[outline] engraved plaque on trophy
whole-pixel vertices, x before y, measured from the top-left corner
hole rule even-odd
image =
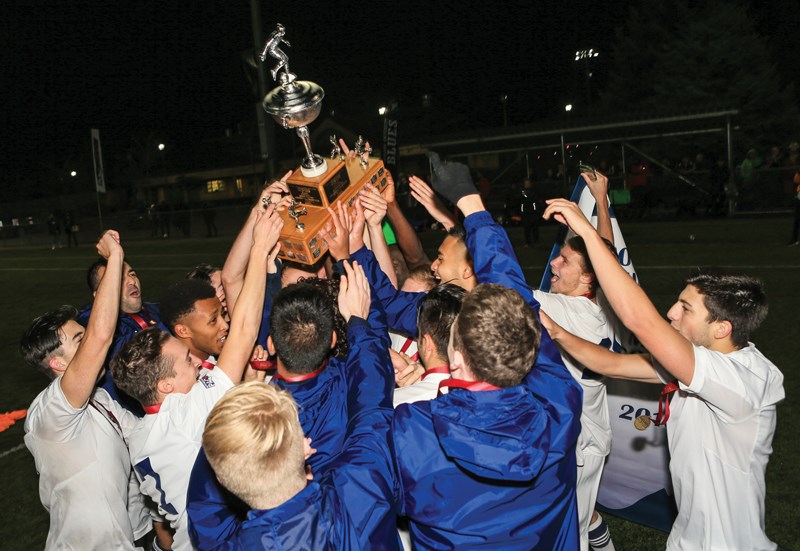
[[[299,167],[286,182],[292,198],[292,207],[280,214],[284,219],[279,258],[305,264],[315,264],[327,250],[327,243],[318,235],[331,218],[326,208],[340,201],[352,208],[358,192],[369,182],[382,193],[387,185],[389,175],[381,160],[369,157],[371,150],[360,137],[355,147],[356,158],[344,158],[334,136],[330,138],[334,148],[329,162],[312,152],[308,127],[320,114],[324,90],[314,82],[300,81],[289,70],[287,54],[280,49],[281,42],[290,45],[284,38],[286,29],[280,23],[269,37],[259,58],[264,61],[268,55],[279,61],[270,72],[280,85],[265,95],[262,105],[265,111],[286,129],[295,128],[303,144],[306,154]]]

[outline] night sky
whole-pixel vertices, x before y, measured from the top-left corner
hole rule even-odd
[[[252,119],[255,98],[245,74],[242,52],[254,46],[249,2],[197,0],[189,2],[26,1],[3,1],[0,58],[4,128],[3,153],[5,174],[22,173],[42,163],[59,166],[78,155],[77,150],[88,146],[89,128],[100,128],[106,157],[127,146],[131,132],[153,132],[185,147],[201,136],[220,135],[240,121]],[[575,93],[575,49],[592,47],[600,51],[595,78],[602,83],[616,27],[624,23],[628,10],[627,2],[521,2],[410,1],[391,3],[262,2],[263,33],[267,35],[279,21],[286,26],[291,68],[300,78],[317,82],[326,90],[325,109],[367,121],[377,116],[377,107],[395,97],[406,108],[417,108],[423,94],[431,94],[434,109],[449,109],[480,125],[502,125],[501,94],[508,94],[509,124],[528,123],[559,115]],[[780,18],[768,9],[770,4],[793,5],[778,1],[759,3],[764,26]]]

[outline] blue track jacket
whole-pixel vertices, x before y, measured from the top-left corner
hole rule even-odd
[[[199,455],[193,471],[187,498],[192,543],[200,549],[270,549],[332,549],[398,549],[395,517],[397,512],[393,499],[397,479],[392,468],[389,429],[391,417],[391,394],[394,384],[393,372],[388,356],[389,341],[384,314],[373,294],[369,322],[353,317],[348,325],[348,341],[350,348],[347,361],[335,359],[315,378],[297,383],[280,380],[275,383],[290,391],[298,402],[301,425],[317,451],[309,460],[316,478],[308,487],[288,502],[271,511],[250,511],[244,524],[237,515],[237,501],[220,489],[203,453]],[[270,546],[276,541],[284,542],[275,547]]]
[[[575,493],[576,473],[575,448],[580,429],[582,390],[563,365],[557,349],[543,328],[541,348],[533,369],[520,386],[492,391],[473,392],[453,388],[450,393],[435,400],[400,405],[396,410],[393,428],[402,513],[409,517],[412,539],[420,549],[578,550],[579,544]],[[480,283],[499,283],[518,291],[538,314],[539,308],[525,280],[506,234],[485,211],[466,217],[467,247],[472,255],[476,276]],[[409,317],[416,308],[415,301],[384,289],[382,296],[391,298],[398,328],[412,329]]]

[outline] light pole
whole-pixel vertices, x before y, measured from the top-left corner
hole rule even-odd
[[[584,62],[584,68],[586,79],[586,86],[587,104],[591,105],[592,102],[591,97],[591,79],[593,75],[591,68],[591,60],[599,56],[599,52],[591,48],[587,49],[577,50],[575,54],[575,62]]]
[[[157,147],[159,148],[157,149],[161,152],[162,162],[162,168],[164,180],[164,185],[166,189],[167,181],[166,167],[165,158],[165,147],[166,147],[164,143],[159,143]]]

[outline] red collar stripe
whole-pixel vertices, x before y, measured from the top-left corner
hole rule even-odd
[[[287,376],[285,377],[277,373],[273,376],[273,380],[283,380],[288,383],[292,383],[301,382],[312,379],[319,375],[327,366],[327,360],[320,368],[310,373],[302,375],[294,376]]]
[[[213,370],[216,366],[217,365],[207,360],[205,360],[201,362],[201,366],[209,370]]]
[[[143,406],[143,408],[146,414],[155,414],[159,412],[160,410],[161,404],[155,404],[153,405]]]
[[[441,366],[434,367],[425,371],[421,377],[421,380],[425,380],[426,377],[432,374],[450,374],[450,370],[449,365],[443,365]]]
[[[476,391],[481,391],[500,390],[500,387],[485,382],[475,381],[468,381],[452,378],[442,380],[438,386],[440,396],[442,388],[460,388],[475,392]]]

